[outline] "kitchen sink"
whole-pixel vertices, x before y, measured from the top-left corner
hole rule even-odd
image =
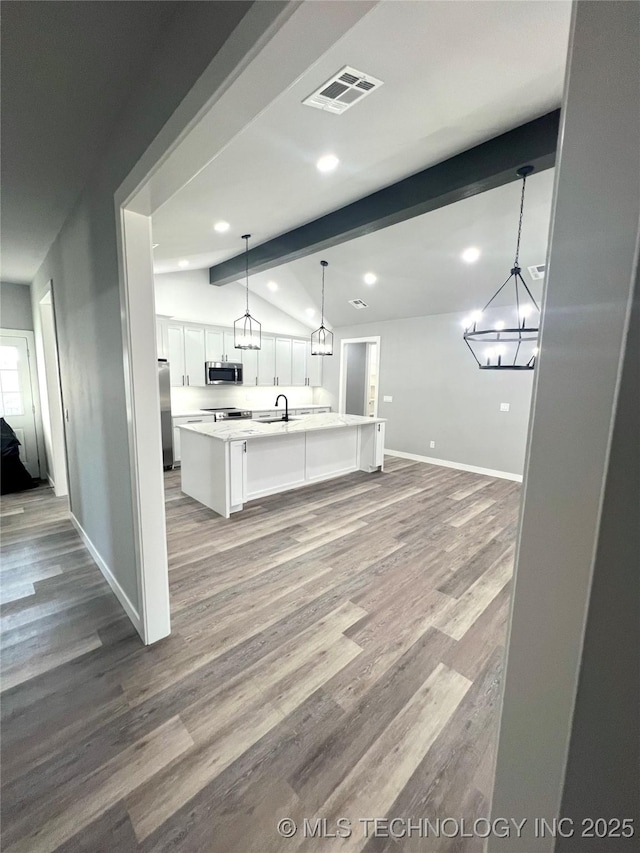
[[[261,423],[265,423],[269,424],[276,423],[281,423],[279,422],[286,423],[282,417],[278,418],[270,419],[260,420]],[[288,422],[297,421],[299,418],[293,417],[289,417]]]

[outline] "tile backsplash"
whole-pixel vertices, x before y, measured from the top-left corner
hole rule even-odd
[[[274,407],[276,396],[280,393],[284,393],[288,398],[290,407],[300,407],[314,403],[314,389],[305,387],[274,387],[254,386],[232,387],[210,386],[212,387],[175,387],[171,389],[172,412],[176,413],[196,411],[202,408],[225,407],[224,406],[252,409],[269,409]]]

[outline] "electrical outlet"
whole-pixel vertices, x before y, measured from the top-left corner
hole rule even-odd
[[[430,443],[430,448],[433,449],[437,446],[436,445],[435,441],[431,440]]]
[[[500,411],[503,412],[509,412],[510,410],[510,403],[501,403],[500,406]]]
[[[382,400],[386,403],[391,403],[393,399],[393,397],[389,395],[385,395]]]

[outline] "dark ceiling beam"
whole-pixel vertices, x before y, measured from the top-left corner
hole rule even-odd
[[[555,110],[400,181],[253,248],[249,251],[249,273],[259,273],[365,235],[519,179],[515,173],[521,165],[532,164],[538,172],[554,166],[559,126],[560,110]],[[209,268],[210,285],[224,285],[244,277],[246,259],[243,253]]]

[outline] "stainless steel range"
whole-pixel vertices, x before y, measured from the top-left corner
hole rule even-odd
[[[216,422],[228,419],[251,419],[253,413],[249,410],[242,410],[237,408],[225,407],[221,408],[208,408],[201,410],[210,413],[215,416]]]

